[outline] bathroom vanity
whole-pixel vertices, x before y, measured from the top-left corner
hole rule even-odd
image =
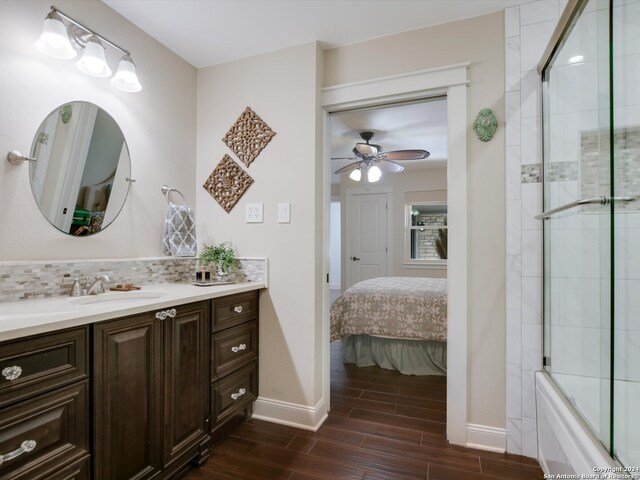
[[[263,283],[250,283],[201,288],[188,285],[147,285],[142,291],[110,293],[91,297],[47,299],[5,303],[0,320],[0,479],[59,480],[83,479],[110,480],[174,478],[195,464],[201,464],[208,458],[211,448],[247,417],[258,394],[258,296]]]

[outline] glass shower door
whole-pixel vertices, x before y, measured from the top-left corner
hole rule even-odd
[[[614,197],[614,286],[615,290],[614,311],[615,315],[614,344],[615,349],[613,390],[614,402],[614,421],[613,450],[616,457],[626,466],[640,466],[640,373],[640,202],[634,199],[640,192],[640,2],[636,0],[614,0],[612,14],[612,63],[614,122],[614,135],[612,149],[614,167],[612,176]]]
[[[590,0],[582,3],[582,11],[574,20],[562,43],[543,72],[543,181],[544,211],[551,213],[544,222],[544,367],[581,416],[605,446],[611,449],[611,380],[612,302],[611,205],[600,203],[600,197],[612,195],[610,140],[611,130],[609,64],[609,15],[608,2]]]

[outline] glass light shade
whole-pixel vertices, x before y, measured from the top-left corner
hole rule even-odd
[[[66,27],[61,18],[56,12],[52,11],[45,19],[42,33],[35,43],[36,48],[43,53],[54,58],[65,59],[71,59],[76,57],[77,53],[72,46],[68,36]]]
[[[107,77],[111,76],[112,72],[107,63],[105,57],[104,48],[97,36],[92,35],[87,41],[82,57],[77,61],[77,66],[80,71],[89,75],[99,77]]]
[[[367,174],[367,178],[370,183],[373,183],[379,181],[382,175],[380,168],[375,165],[372,165],[369,169]]]
[[[142,87],[138,79],[136,72],[136,67],[129,55],[125,55],[120,61],[115,75],[112,77],[111,82],[116,88],[126,92],[138,92],[142,90]]]
[[[360,167],[354,170],[349,174],[349,178],[355,181],[360,181],[362,176]]]

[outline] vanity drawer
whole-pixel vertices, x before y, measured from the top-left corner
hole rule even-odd
[[[258,393],[258,383],[256,363],[254,362],[217,382],[212,385],[211,400],[212,398],[212,414],[214,429],[218,423],[224,422],[226,418],[247,407],[255,400]]]
[[[258,290],[213,299],[212,331],[217,331],[258,318]]]
[[[249,322],[217,333],[212,336],[211,350],[211,369],[212,381],[216,381],[235,370],[258,359],[258,341],[257,320]]]
[[[87,327],[74,329],[7,342],[0,344],[0,408],[26,398],[87,377],[88,354],[87,347],[87,341],[88,331]]]
[[[0,479],[5,480],[23,480],[50,479],[53,473],[58,474],[62,468],[88,454],[88,413],[87,400],[88,380],[38,397],[0,411],[0,454],[6,456],[13,452],[14,458],[5,458],[0,467]]]

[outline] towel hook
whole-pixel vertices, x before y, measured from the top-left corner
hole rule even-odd
[[[181,197],[186,207],[187,203],[186,199],[182,193],[177,189],[172,187],[170,187],[167,185],[162,185],[161,188],[162,193],[166,196],[167,203],[171,203],[169,198],[169,194],[172,192],[176,192]]]

